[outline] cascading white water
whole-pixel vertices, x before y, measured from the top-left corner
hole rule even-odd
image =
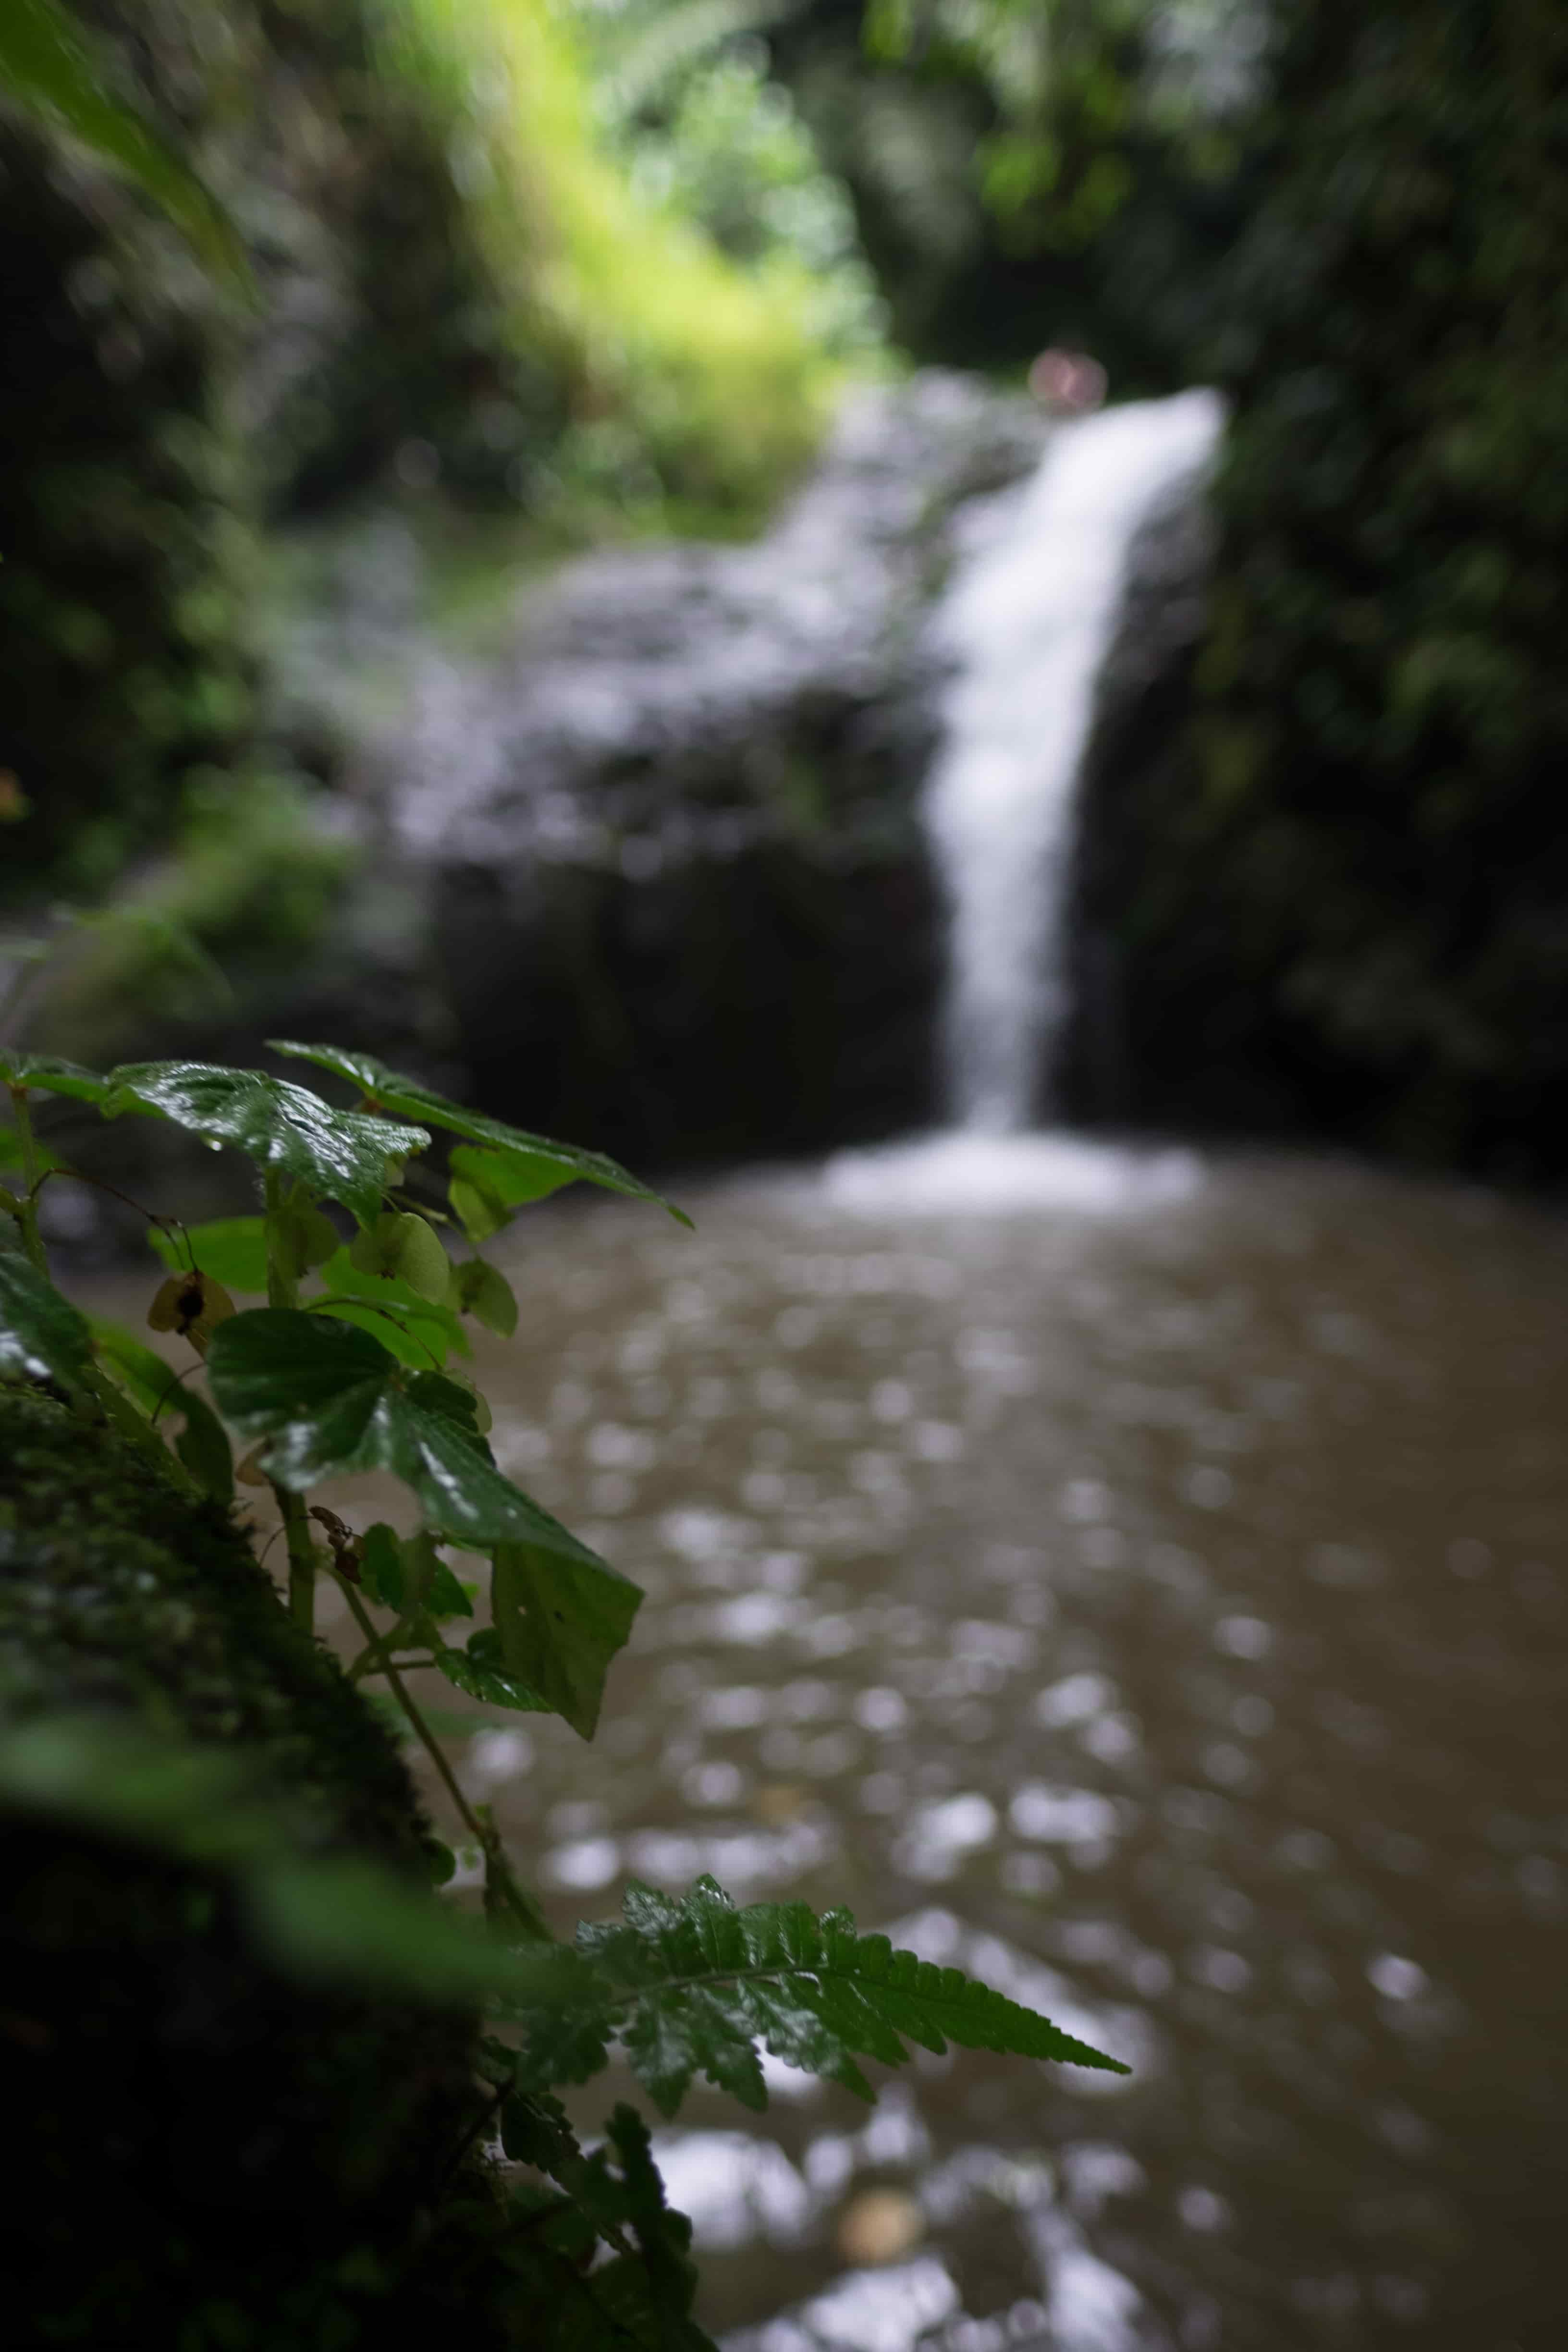
[[[1095,687],[1118,617],[1130,543],[1158,499],[1210,458],[1223,417],[1217,395],[1201,389],[1158,401],[1128,404],[1058,427],[1037,473],[995,536],[962,568],[938,619],[941,640],[955,668],[942,708],[943,742],[928,787],[927,820],[952,913],[944,1045],[949,1110],[958,1127],[976,1134],[1016,1134],[1030,1126],[1043,1059],[1064,1009],[1061,943],[1074,791],[1090,725]]]

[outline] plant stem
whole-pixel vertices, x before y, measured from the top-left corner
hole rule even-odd
[[[38,1227],[36,1195],[40,1180],[38,1156],[27,1105],[27,1089],[20,1085],[8,1087],[16,1122],[22,1160],[23,1191],[16,1214],[24,1250],[37,1270],[47,1276],[47,1258]]]
[[[533,1941],[552,1941],[541,1914],[512,1876],[493,1823],[481,1818],[466,1798],[441,1748],[395,1665],[389,1661],[380,1668],[416,1738],[426,1750],[464,1825],[487,1859],[487,1893],[493,1887],[518,1927]],[[376,1639],[373,1623],[353,1583],[339,1571],[339,1582],[358,1625],[371,1643]]]
[[[317,1552],[310,1536],[306,1506],[302,1497],[269,1481],[282,1523],[289,1562],[289,1607],[291,1617],[308,1634],[313,1632]],[[280,1222],[289,1204],[287,1180],[277,1170],[268,1169],[264,1177],[267,1257],[267,1294],[269,1307],[291,1309],[298,1306],[298,1280],[286,1255]]]

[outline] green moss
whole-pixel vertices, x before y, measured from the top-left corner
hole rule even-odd
[[[7,2126],[26,2157],[0,2212],[9,2327],[26,2344],[175,2345],[201,2352],[343,2352],[353,2345],[414,2345],[462,2321],[465,2343],[501,2340],[484,2278],[488,2198],[471,2173],[448,2208],[456,2160],[474,2110],[468,2018],[300,1987],[258,1956],[222,1880],[145,1851],[1,1813]],[[6,1720],[91,1710],[146,1729],[237,1749],[299,1815],[301,1837],[320,1850],[352,1849],[420,1877],[425,1828],[392,1742],[325,1652],[292,1626],[241,1537],[216,1507],[193,1503],[150,1461],[41,1398],[5,1390],[0,1393],[0,1700]]]

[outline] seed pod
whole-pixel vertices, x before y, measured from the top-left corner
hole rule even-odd
[[[169,1276],[156,1293],[146,1321],[154,1331],[174,1331],[192,1343],[204,1357],[215,1326],[236,1314],[233,1299],[219,1283],[198,1270]]]

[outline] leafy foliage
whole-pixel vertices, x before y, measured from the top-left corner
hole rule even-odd
[[[45,1276],[19,1254],[0,1253],[0,1375],[56,1383],[68,1391],[83,1378],[89,1360],[90,1333],[85,1318],[55,1290]]]
[[[271,1049],[282,1055],[306,1059],[359,1087],[368,1108],[397,1118],[415,1119],[491,1148],[482,1163],[465,1162],[468,1171],[485,1178],[493,1168],[497,1181],[490,1187],[509,1208],[543,1196],[577,1179],[665,1207],[678,1221],[689,1226],[689,1219],[607,1157],[538,1136],[456,1104],[430,1089],[395,1072],[373,1057],[331,1046],[270,1039]]]
[[[325,1197],[340,1200],[365,1224],[377,1214],[388,1163],[427,1147],[427,1132],[363,1114],[335,1110],[307,1088],[256,1072],[174,1061],[121,1066],[110,1073],[108,1115],[129,1109],[162,1116],[215,1143],[234,1145],[263,1168],[276,1168]]]
[[[846,1910],[816,1917],[804,1903],[760,1903],[740,1907],[706,1876],[679,1900],[636,1885],[627,1890],[622,1921],[578,1930],[577,1948],[605,1990],[596,2017],[585,2000],[574,2018],[574,2048],[561,2053],[536,2026],[519,2060],[518,2078],[525,2088],[585,2078],[605,2061],[594,2054],[617,2036],[636,2074],[663,2115],[674,2116],[697,2072],[754,2110],[768,2104],[756,2044],[793,2066],[838,2081],[865,2099],[873,2095],[859,2058],[899,2066],[909,2057],[905,2038],[940,2055],[952,2041],[963,2046],[1125,2074],[1128,2069],[983,1984],[892,1948],[882,1935],[861,1936]]]
[[[25,1192],[0,1194],[21,1246],[0,1252],[0,1381],[63,1388],[80,1412],[101,1408],[165,1462],[164,1432],[191,1490],[226,1504],[238,1478],[270,1483],[287,1542],[289,1613],[308,1631],[318,1578],[334,1575],[366,1639],[352,1675],[379,1676],[439,1770],[484,1869],[484,1930],[364,1860],[318,1853],[250,1789],[234,1756],[127,1736],[100,1723],[42,1722],[0,1738],[0,1800],[196,1866],[226,1885],[261,1950],[298,1979],[420,2000],[487,2002],[499,2028],[478,2053],[489,2095],[473,2130],[498,2114],[507,2153],[538,2177],[509,2193],[500,2246],[525,2340],[565,2352],[706,2352],[693,2320],[689,2224],[668,2210],[644,2123],[617,2107],[602,2147],[584,2149],[553,2094],[597,2076],[617,2049],[661,2114],[673,2116],[698,2074],[754,2109],[766,2102],[760,2050],[871,2096],[862,2060],[904,2063],[911,2042],[936,2053],[958,2045],[1126,2071],[1001,1994],[799,1903],[736,1905],[709,1878],[677,1898],[634,1885],[619,1918],[556,1944],[482,1808],[468,1803],[402,1675],[430,1664],[467,1696],[504,1710],[557,1713],[584,1739],[595,1733],[611,1664],[630,1637],[641,1592],[500,1472],[487,1444],[488,1408],[472,1386],[408,1355],[460,1338],[464,1313],[508,1327],[517,1309],[505,1277],[477,1256],[454,1265],[437,1231],[395,1189],[437,1125],[510,1171],[503,1215],[574,1176],[657,1202],[616,1163],[483,1120],[364,1057],[312,1046],[308,1056],[359,1086],[373,1108],[336,1112],[308,1089],[242,1071],[178,1062],[66,1075],[77,1099],[164,1118],[248,1155],[262,1179],[266,1213],[187,1228],[159,1220],[150,1229],[165,1270],[148,1322],[196,1352],[184,1374],[126,1331],[86,1320],[49,1283],[35,1209],[49,1169],[29,1123],[35,1069],[8,1063]],[[418,1505],[421,1525],[406,1535],[378,1520],[359,1535],[334,1509],[299,1499],[323,1477],[391,1471]],[[443,1630],[475,1615],[473,1597],[442,1553],[454,1543],[489,1559],[489,1617],[458,1647]],[[361,1227],[345,1249],[321,1200],[343,1202]],[[236,1312],[226,1282],[270,1303]],[[255,1450],[235,1473],[228,1433]],[[451,1876],[454,1858],[440,1847],[435,1875]],[[347,1316],[380,1322],[395,1347]]]
[[[237,282],[246,282],[246,264],[232,222],[208,190],[147,122],[111,94],[79,28],[59,0],[9,0],[0,20],[0,90],[59,121],[96,154],[127,175],[179,225],[209,264]]]

